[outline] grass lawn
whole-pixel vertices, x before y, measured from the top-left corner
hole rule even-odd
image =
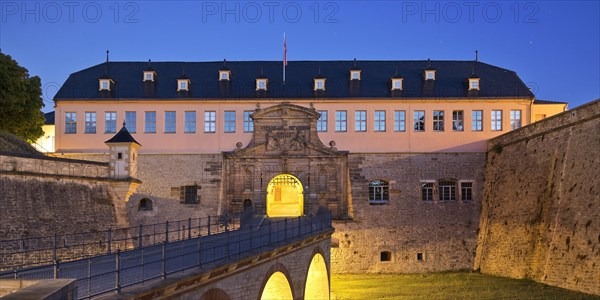
[[[600,297],[570,291],[525,280],[518,280],[466,272],[456,272],[452,273],[402,274],[372,274],[346,275],[336,274],[331,276],[332,299],[344,300],[357,299],[486,299],[600,299]]]

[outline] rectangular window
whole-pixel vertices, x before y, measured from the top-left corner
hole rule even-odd
[[[375,111],[374,114],[374,131],[379,132],[385,132],[386,130],[386,116],[385,111]]]
[[[461,200],[465,202],[468,202],[473,200],[473,190],[472,192],[473,183],[471,182],[462,182],[460,183],[461,191]]]
[[[105,112],[105,133],[116,133],[116,112]]]
[[[355,131],[360,132],[362,132],[366,131],[366,111],[356,111],[355,114]]]
[[[339,132],[343,132],[347,131],[347,112],[345,111],[336,111],[336,113],[335,118],[336,116],[335,130]]]
[[[511,130],[513,130],[521,127],[521,110],[511,110],[510,113],[510,118]]]
[[[473,111],[472,112],[472,131],[482,131],[483,129],[482,125],[483,123],[483,111],[481,110],[475,110]]]
[[[127,111],[125,114],[125,122],[127,130],[131,133],[136,133],[136,112],[134,111]]]
[[[328,119],[327,115],[327,111],[326,110],[324,111],[318,111],[320,115],[320,116],[317,122],[317,131],[320,132],[327,132],[327,119]]]
[[[434,182],[421,182],[422,189],[421,194],[423,202],[424,201],[433,201]]]
[[[405,111],[394,111],[394,131],[405,131],[405,124],[406,116]]]
[[[254,112],[250,111],[244,111],[244,132],[253,132],[254,128],[254,126],[252,118],[249,116]]]
[[[425,111],[414,111],[414,131],[425,131]]]
[[[165,121],[164,132],[167,133],[175,133],[176,131],[176,112],[174,111],[166,111],[165,114]]]
[[[439,184],[439,200],[442,201],[455,201],[456,199],[456,183],[453,181],[440,181]]]
[[[148,133],[155,133],[156,131],[156,112],[154,111],[146,111],[145,114],[145,132]]]
[[[185,111],[184,121],[185,123],[184,128],[184,132],[187,133],[195,133],[196,131],[196,111]]]
[[[65,133],[76,133],[76,121],[77,117],[76,116],[76,112],[66,112],[65,115]]]
[[[492,110],[491,113],[491,130],[494,131],[501,131],[502,129],[502,110]]]
[[[235,133],[236,129],[236,112],[234,111],[225,111],[224,114],[224,132],[229,133]]]
[[[204,123],[204,132],[208,133],[212,133],[216,132],[216,112],[214,111],[205,111],[204,118],[205,118]]]
[[[198,193],[198,186],[194,185],[190,186],[182,186],[180,189],[180,199],[182,203],[187,204],[197,204],[199,201],[197,193]]]
[[[96,112],[86,112],[85,115],[85,133],[96,133]]]
[[[456,131],[463,131],[464,129],[463,114],[464,116],[464,114],[462,110],[460,111],[453,111],[453,124],[452,122],[453,130]]]
[[[444,111],[433,111],[433,130],[436,131],[444,131]]]

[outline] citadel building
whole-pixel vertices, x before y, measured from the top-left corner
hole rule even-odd
[[[142,183],[127,205],[131,225],[223,213],[237,213],[251,205],[269,217],[289,217],[312,213],[318,206],[328,207],[335,215],[332,272],[419,272],[464,269],[473,267],[480,215],[488,139],[566,110],[566,103],[537,100],[515,72],[478,61],[355,61],[289,61],[283,81],[281,61],[207,62],[107,62],[71,74],[55,97],[55,152],[66,157],[105,161],[112,155],[116,162],[115,167],[137,175]],[[134,152],[106,153],[105,142],[118,131],[120,122],[142,147]]]

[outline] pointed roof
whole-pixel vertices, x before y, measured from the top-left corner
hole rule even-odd
[[[141,146],[141,144],[135,140],[126,128],[126,124],[127,123],[123,122],[123,126],[119,132],[109,140],[105,141],[105,143],[135,143]]]

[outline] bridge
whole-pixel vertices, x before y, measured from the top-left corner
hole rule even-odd
[[[11,270],[0,271],[0,279],[35,280],[77,278],[75,299],[149,299],[166,297],[181,299],[329,299],[329,261],[330,238],[333,231],[330,212],[324,209],[303,216],[290,218],[269,218],[257,215],[250,209],[241,216],[222,216],[193,219],[90,233],[5,241],[0,241],[0,267]],[[8,296],[19,298],[18,291]]]

